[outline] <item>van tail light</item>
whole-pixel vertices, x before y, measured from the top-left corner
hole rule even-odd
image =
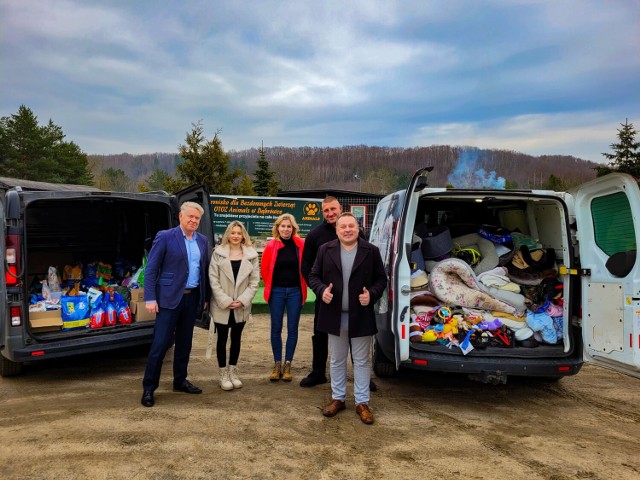
[[[11,326],[15,327],[23,325],[22,324],[22,317],[21,308],[18,306],[12,306],[10,308],[11,322]]]
[[[5,238],[6,253],[5,254],[6,269],[5,274],[5,279],[7,287],[16,286],[20,283],[18,266],[21,264],[20,251],[20,243],[18,235],[7,235]]]

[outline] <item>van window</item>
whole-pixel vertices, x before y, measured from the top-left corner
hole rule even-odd
[[[383,261],[385,271],[387,274],[389,281],[392,281],[391,268],[394,259],[393,252],[394,246],[393,242],[402,207],[402,201],[405,196],[400,193],[396,193],[381,200],[377,206],[369,241],[378,247]],[[388,285],[381,297],[374,307],[376,314],[386,314],[389,308],[389,297],[391,285]]]
[[[631,211],[631,207],[627,197],[622,191],[616,193],[594,198],[591,204],[591,212],[594,224],[594,231],[595,241],[600,249],[610,256],[619,252],[625,252],[636,250],[636,237],[634,224]]]
[[[400,196],[396,194],[391,197],[383,199],[377,206],[369,241],[379,248],[386,272],[390,273],[390,267],[393,237],[395,233],[395,227],[399,217],[401,207]]]

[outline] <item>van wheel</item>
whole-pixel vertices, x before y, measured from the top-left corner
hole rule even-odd
[[[394,377],[397,373],[395,363],[391,362],[384,354],[376,339],[374,343],[373,360],[373,369],[377,377],[382,378]]]
[[[22,362],[13,362],[9,360],[4,357],[0,356],[1,360],[0,369],[0,376],[4,377],[17,376],[22,372],[23,364]]]

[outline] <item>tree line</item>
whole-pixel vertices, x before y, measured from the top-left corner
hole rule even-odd
[[[636,131],[627,119],[618,131],[618,142],[611,144],[612,152],[602,154],[610,162],[601,164],[565,155],[533,156],[510,150],[480,149],[473,147],[444,145],[406,148],[358,145],[338,147],[263,147],[228,152],[223,149],[220,129],[208,140],[202,122],[195,123],[176,153],[152,153],[141,155],[87,155],[73,142],[66,141],[62,128],[51,122],[41,127],[30,108],[21,106],[17,114],[0,118],[0,175],[56,183],[76,183],[116,191],[139,191],[162,190],[173,192],[194,183],[205,184],[213,193],[244,195],[276,195],[279,191],[329,188],[383,194],[404,188],[414,171],[426,166],[434,166],[429,185],[463,187],[472,185],[458,185],[459,177],[454,178],[451,173],[461,167],[475,182],[484,180],[489,187],[498,179],[505,188],[535,188],[564,190],[612,171],[623,171],[640,178],[640,142],[635,141]]]

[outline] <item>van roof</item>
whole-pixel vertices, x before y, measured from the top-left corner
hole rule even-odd
[[[7,190],[18,186],[22,188],[22,190],[39,191],[76,191],[99,192],[104,191],[96,187],[84,185],[61,184],[35,181],[29,180],[6,177],[0,177],[0,190]]]

